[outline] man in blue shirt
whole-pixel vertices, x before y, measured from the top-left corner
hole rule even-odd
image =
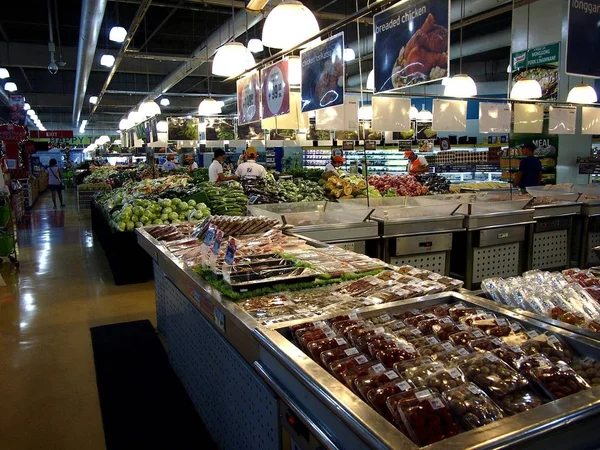
[[[514,186],[523,189],[527,187],[537,186],[541,184],[542,172],[542,166],[540,160],[533,155],[536,148],[535,144],[531,143],[527,143],[520,146],[522,156],[526,156],[520,161],[519,171],[516,175],[514,181]]]

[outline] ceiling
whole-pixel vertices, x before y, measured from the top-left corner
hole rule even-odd
[[[143,0],[109,0],[106,5],[80,118],[89,120],[86,132],[115,131],[120,119],[152,91],[162,93],[162,82],[179,69],[193,68],[185,71],[186,76],[168,79],[178,81],[161,96],[169,98],[171,106],[162,108],[164,114],[173,115],[194,113],[201,99],[209,92],[227,101],[235,92],[235,82],[209,75],[210,65],[203,63],[207,57],[203,51],[203,44],[214,31],[223,43],[232,35],[228,25],[232,15],[232,0],[171,0],[149,1],[150,5],[140,17],[139,25],[107,88],[102,91],[110,71],[98,63],[105,52],[118,56],[122,45],[107,40],[110,28],[118,24],[129,30]],[[82,4],[88,0],[51,0],[47,2],[26,0],[11,3],[11,14],[0,16],[0,67],[6,67],[14,81],[47,129],[72,129]],[[486,39],[501,34],[505,38],[511,24],[510,1],[494,0],[465,0],[464,50],[470,40],[474,53],[464,52],[463,65],[473,69],[468,73],[479,82],[506,80],[510,40]],[[356,11],[356,2],[344,0],[304,0],[304,4],[315,12],[321,29]],[[65,64],[54,76],[48,72],[49,6],[52,13],[54,39],[57,59],[61,57]],[[262,20],[236,38],[240,43],[261,35]],[[357,42],[357,24],[352,23],[344,27],[346,46]],[[362,58],[362,71],[365,77],[371,67],[371,56],[367,45]],[[373,33],[368,16],[360,25],[361,38],[368,37]],[[460,42],[459,20],[454,20],[451,42],[456,47]],[[102,94],[101,101],[93,113],[88,97]],[[359,73],[359,63],[355,61],[347,66],[348,77]],[[243,1],[233,0],[235,13],[242,14]],[[0,103],[0,119],[7,120],[8,107]],[[251,23],[256,20],[256,16],[247,12],[243,19]],[[268,49],[255,56],[257,60],[270,55]],[[359,8],[366,6],[368,0],[358,0]],[[458,70],[458,60],[454,60],[452,73]],[[482,4],[491,7],[482,12]],[[461,3],[453,1],[453,9]]]

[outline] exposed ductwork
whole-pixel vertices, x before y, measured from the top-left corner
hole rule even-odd
[[[74,129],[78,127],[89,78],[96,50],[98,39],[107,2],[107,0],[83,0],[80,24],[80,30],[76,71],[72,121]]]

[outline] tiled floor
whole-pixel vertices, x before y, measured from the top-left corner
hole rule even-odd
[[[18,271],[7,261],[0,268],[7,285],[0,288],[0,450],[38,449],[101,449],[105,447],[97,392],[89,328],[98,325],[141,319],[155,320],[154,289],[152,282],[126,286],[114,286],[101,246],[93,240],[89,215],[78,215],[74,191],[66,191],[64,210],[53,210],[49,193],[43,194],[27,221],[19,228],[20,266]]]

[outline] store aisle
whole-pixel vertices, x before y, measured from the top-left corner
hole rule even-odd
[[[103,449],[105,445],[97,393],[90,333],[91,326],[143,319],[155,320],[153,283],[115,287],[100,245],[94,244],[89,215],[78,216],[74,190],[65,192],[65,210],[53,210],[49,192],[42,194],[26,222],[20,226],[19,237],[21,269],[17,272],[9,263],[4,263],[0,271],[8,286],[0,288],[0,409],[0,448],[5,450],[38,449]]]

